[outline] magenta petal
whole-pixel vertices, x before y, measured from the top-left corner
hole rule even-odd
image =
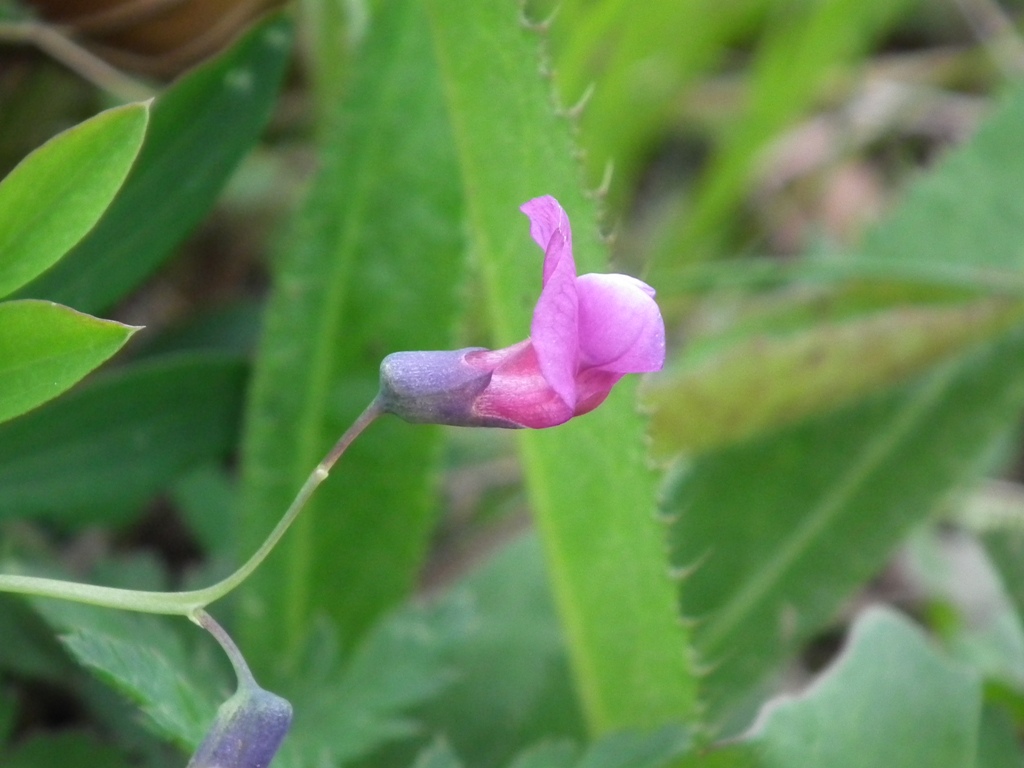
[[[550,386],[565,402],[570,409],[575,408],[577,398],[575,379],[579,361],[579,345],[578,326],[579,310],[576,289],[576,277],[571,259],[562,259],[558,263],[543,288],[535,308],[531,325],[531,336],[541,372]]]
[[[664,323],[650,286],[632,277],[616,274],[585,274],[576,280],[576,289],[578,294],[579,318],[578,323],[581,367],[619,373],[639,373],[659,370],[664,366],[665,352],[665,334]]]
[[[570,226],[565,212],[552,196],[543,196],[525,203],[520,209],[530,218],[531,237],[545,250],[543,288],[534,311],[531,327],[531,334],[541,372],[551,387],[570,409],[574,408],[577,400],[575,380],[579,360],[578,319],[578,308],[575,265],[572,254]]]
[[[572,418],[576,409],[554,390],[540,369],[538,357],[530,339],[508,348],[500,350],[470,352],[466,358],[467,364],[475,368],[482,368],[492,372],[489,386],[474,400],[474,411],[480,419],[501,423],[505,426],[516,426],[539,429],[558,425]]]
[[[571,230],[567,215],[554,197],[544,196],[533,199],[522,205],[520,209],[530,220],[530,232],[533,239],[546,252],[543,273],[543,283],[546,284],[559,263],[566,258],[570,263],[574,275],[576,266],[573,261]]]

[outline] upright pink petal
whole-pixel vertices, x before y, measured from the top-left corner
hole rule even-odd
[[[543,289],[535,308],[531,325],[531,334],[541,372],[552,388],[571,410],[575,408],[577,399],[575,378],[579,364],[578,307],[575,266],[571,248],[571,233],[567,217],[558,203],[550,195],[529,201],[520,208],[530,219],[532,236],[545,250]]]
[[[579,363],[579,345],[578,324],[579,310],[576,289],[576,277],[570,261],[563,259],[545,284],[534,310],[531,326],[531,335],[541,372],[552,388],[564,401],[571,410],[576,407],[576,387],[575,378]]]
[[[532,237],[545,253],[545,259],[543,271],[543,284],[546,284],[560,261],[566,259],[572,263],[571,267],[575,275],[575,265],[573,260],[571,230],[567,215],[555,198],[551,196],[542,196],[529,201],[521,206],[520,210],[530,218],[530,232]]]
[[[579,311],[578,326],[581,367],[617,373],[639,373],[659,370],[663,367],[665,356],[665,334],[664,323],[650,286],[632,277],[616,274],[585,274],[576,280]]]

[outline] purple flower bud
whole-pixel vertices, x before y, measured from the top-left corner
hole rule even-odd
[[[289,729],[292,717],[292,707],[288,701],[259,687],[249,680],[240,685],[235,694],[220,706],[213,725],[186,768],[266,768],[270,765]]]
[[[379,401],[383,409],[413,423],[428,423],[464,426],[492,426],[515,427],[513,423],[484,423],[472,411],[473,402],[489,385],[492,375],[490,371],[476,369],[466,364],[465,357],[480,348],[469,348],[455,351],[416,351],[393,353],[381,362]]]
[[[597,408],[624,374],[661,370],[665,357],[665,326],[651,287],[636,278],[617,274],[588,274],[577,277],[572,252],[571,230],[565,212],[554,198],[547,196],[526,202],[521,209],[529,218],[531,235],[545,253],[541,294],[534,311],[530,338],[502,350],[467,349],[447,352],[402,352],[388,356],[381,365],[381,408],[412,422],[473,426],[544,428],[557,425]]]

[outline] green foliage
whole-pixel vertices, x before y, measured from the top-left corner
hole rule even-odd
[[[685,651],[686,634],[673,609],[673,589],[663,562],[663,532],[649,512],[656,482],[637,448],[642,425],[630,401],[631,388],[624,386],[596,412],[556,430],[524,433],[520,444],[531,501],[546,549],[556,602],[563,621],[580,696],[590,727],[599,732],[633,726],[650,726],[694,715],[694,680]],[[524,338],[539,285],[540,259],[516,207],[543,192],[557,196],[573,221],[576,262],[580,273],[600,268],[603,257],[597,236],[596,206],[581,193],[567,123],[552,112],[549,93],[536,72],[537,34],[517,25],[507,4],[488,1],[458,8],[442,2],[427,3],[443,75],[465,189],[471,246],[479,261],[493,336],[499,346]],[[480,28],[494,31],[485,38],[473,33]]]
[[[1000,94],[992,114],[965,148],[948,156],[934,172],[921,176],[907,193],[905,201],[884,224],[869,232],[863,245],[864,252],[890,263],[926,259],[937,267],[952,265],[982,268],[997,280],[1004,276],[1012,281],[1024,268],[1018,235],[1024,225],[1024,207],[1014,193],[1024,161],[1018,150],[1016,129],[1024,118],[1024,87],[1015,84]]]
[[[1005,335],[1005,322],[977,326],[981,333],[972,340],[969,321],[931,329],[933,342],[943,335],[951,345],[937,360],[936,372],[842,408],[841,388],[831,389],[828,414],[777,430],[768,418],[765,431],[703,456],[682,471],[669,492],[666,509],[673,517],[674,562],[693,572],[683,588],[683,613],[702,619],[694,638],[702,658],[714,667],[705,686],[715,712],[740,699],[774,664],[827,622],[851,592],[882,565],[898,541],[957,489],[974,480],[1011,419],[1021,411],[1024,379],[1017,361],[1022,342],[1019,327]],[[922,183],[890,222],[879,226],[865,247],[870,254],[891,260],[958,259],[960,253],[933,235],[948,230],[947,241],[963,240],[962,229],[976,232],[980,251],[1006,263],[1015,246],[989,238],[992,231],[1001,231],[1009,206],[974,208],[953,220],[948,212],[954,188],[964,197],[994,200],[1012,196],[1006,165],[1021,162],[1019,155],[996,161],[997,151],[1016,131],[1024,96],[1020,91],[973,142]],[[788,336],[768,348],[777,364],[803,351],[801,335]],[[776,389],[787,399],[790,381],[761,379],[760,401],[771,403]],[[765,360],[754,357],[744,378],[751,382],[765,371]],[[720,418],[715,426],[727,436],[751,430]],[[905,233],[913,220],[919,222],[923,237],[914,241]],[[739,398],[725,389],[723,413]],[[780,633],[757,632],[751,627],[782,626]],[[979,183],[966,189],[960,182],[969,173]],[[859,343],[877,343],[877,335],[870,335]],[[706,442],[725,442],[713,434]]]
[[[299,718],[280,760],[284,767],[314,765],[313,757],[336,764],[347,764],[394,740],[409,738],[422,730],[411,712],[452,682],[453,672],[446,651],[461,639],[473,617],[469,606],[463,603],[450,603],[438,609],[404,608],[386,617],[368,631],[356,649],[339,669],[337,647],[329,641],[329,630],[314,640],[299,673],[292,678],[288,692],[297,705]]]
[[[444,733],[460,755],[476,768],[505,765],[522,745],[554,737],[582,739],[586,732],[574,693],[565,650],[545,570],[539,541],[530,535],[510,544],[451,591],[445,599],[456,603],[467,601],[474,611],[470,630],[447,650],[449,666],[459,671],[457,677],[422,712],[433,732]]]
[[[245,367],[239,359],[212,353],[192,354],[144,362],[110,373],[48,405],[0,427],[0,518],[34,515],[73,527],[103,523],[118,523],[130,518],[137,506],[194,465],[226,455],[237,435]]]
[[[685,729],[678,726],[669,726],[647,733],[626,732],[610,735],[589,746],[577,760],[570,764],[576,768],[664,768],[675,763],[677,759],[691,748],[691,737]]]
[[[979,768],[1019,768],[1021,760],[1020,750],[1012,719],[1004,709],[993,706],[986,706],[982,713],[982,719],[977,758],[975,764]]]
[[[229,177],[260,136],[270,116],[289,57],[292,30],[290,20],[275,15],[250,32],[227,53],[188,74],[156,99],[145,144],[121,194],[96,228],[57,267],[24,289],[22,295],[59,301],[89,312],[103,311],[154,272],[207,213]]]
[[[716,230],[729,227],[729,215],[737,209],[761,154],[775,137],[812,105],[832,79],[859,59],[874,37],[887,29],[906,4],[903,0],[837,0],[833,2],[798,2],[774,7],[748,86],[750,90],[745,106],[723,133],[724,138],[696,193],[693,208],[681,221],[676,235],[664,245],[662,255],[674,254],[673,263],[709,256],[706,240],[716,237]]]
[[[440,739],[430,747],[422,751],[413,765],[416,768],[462,768],[463,764],[458,758],[447,743]]]
[[[106,768],[126,768],[130,765],[117,748],[102,744],[93,736],[83,733],[69,732],[51,737],[37,736],[20,745],[8,755],[4,755],[4,764],[10,768],[41,768],[39,766],[60,765],[66,768],[90,768],[97,765],[102,765]]]
[[[691,87],[695,78],[725,54],[725,46],[749,13],[752,2],[717,3],[706,0],[686,0],[651,4],[645,13],[637,13],[632,3],[620,1],[577,5],[576,9],[563,4],[554,19],[553,35],[566,38],[558,47],[557,68],[559,90],[568,104],[577,103],[592,88],[581,117],[581,129],[587,149],[592,180],[598,184],[607,164],[614,163],[613,182],[619,197],[635,182],[646,148],[657,142],[658,136],[672,116],[674,101]],[[599,78],[600,87],[593,87],[595,77]]]
[[[148,105],[136,104],[107,111],[55,137],[27,157],[0,184],[0,297],[6,296],[52,266],[94,226],[120,188],[139,151],[149,115]]]
[[[147,724],[159,734],[185,749],[191,749],[198,743],[213,717],[218,699],[231,691],[228,677],[215,668],[211,675],[210,656],[197,656],[185,642],[174,624],[184,627],[179,619],[103,611],[90,607],[43,600],[37,600],[34,605],[59,635],[62,643],[76,660],[139,706],[147,716]]]
[[[1011,528],[1007,530],[999,529],[989,531],[984,538],[985,545],[994,564],[998,568],[1009,596],[1016,610],[1017,615],[1024,617],[1024,531]]]
[[[117,322],[101,320],[49,302],[29,300],[20,300],[0,303],[0,421],[6,421],[60,394],[120,349],[137,329]]]
[[[0,630],[6,640],[0,649],[0,668],[6,673],[56,684],[71,674],[74,666],[67,658],[49,626],[22,600],[6,595],[0,599]]]
[[[311,470],[376,393],[379,360],[392,350],[448,348],[463,260],[458,222],[460,199],[450,133],[444,117],[441,86],[419,4],[406,0],[382,5],[364,42],[345,100],[332,106],[322,149],[322,162],[300,216],[284,239],[252,385],[243,450],[242,509],[238,552],[246,557],[268,533]],[[421,565],[433,518],[433,462],[440,435],[436,430],[387,420],[375,425],[347,454],[283,544],[246,587],[239,630],[257,669],[284,664],[303,645],[312,618],[323,611],[333,617],[343,637],[352,641],[407,594]]]
[[[626,732],[610,735],[581,750],[571,741],[548,741],[524,750],[507,764],[508,768],[667,768],[674,765],[689,749],[691,741],[685,730],[677,726],[670,726],[648,733]],[[436,743],[422,751],[413,768],[424,766],[458,766],[462,764],[451,749],[443,743]]]
[[[16,707],[13,698],[9,692],[5,690],[0,690],[0,749],[2,749],[7,741],[14,724],[14,720],[16,715]]]
[[[897,542],[947,498],[950,490],[974,479],[994,439],[1003,436],[1007,422],[1024,404],[1024,378],[1014,359],[1024,350],[1024,337],[1020,331],[913,384],[859,405],[697,459],[669,491],[669,510],[679,518],[673,523],[674,561],[693,570],[683,589],[683,612],[702,619],[694,638],[703,659],[713,667],[706,682],[706,693],[716,712],[748,691],[781,659],[829,621],[853,589],[876,572]],[[752,627],[777,626],[781,631],[766,633]],[[806,467],[806,456],[815,456],[813,469]]]
[[[139,150],[149,117],[148,105],[132,105],[108,111],[50,140],[26,158],[0,184],[0,298],[6,295],[49,268],[92,228],[121,186]],[[23,300],[0,303],[0,422],[14,418],[63,392],[121,348],[137,328],[94,318],[49,302]]]
[[[727,345],[720,351],[681,365],[677,370],[653,380],[644,392],[644,404],[652,413],[652,453],[662,459],[684,452],[700,454],[851,403],[869,394],[903,382],[1021,320],[1020,304],[990,298],[943,306],[896,307],[843,321],[823,322],[786,334],[756,334]],[[773,382],[770,388],[763,387],[766,378]]]
[[[981,718],[981,693],[978,680],[969,672],[937,654],[907,621],[887,610],[875,609],[864,614],[853,627],[847,649],[828,672],[799,697],[777,701],[763,713],[747,743],[758,754],[758,765],[767,768],[807,765],[827,765],[842,768],[869,765],[894,765],[927,768],[955,767],[974,764]]]
[[[133,639],[127,640],[94,632],[74,631],[63,638],[68,649],[84,667],[96,669],[101,676],[142,708],[162,735],[185,746],[193,746],[197,744],[213,714],[209,698],[200,698],[193,686],[181,676],[182,658],[173,659],[162,653],[161,649],[142,645],[130,632],[123,633]]]

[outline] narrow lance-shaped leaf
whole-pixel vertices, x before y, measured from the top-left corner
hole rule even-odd
[[[653,516],[654,480],[642,459],[642,424],[634,411],[631,386],[623,385],[595,412],[553,430],[523,431],[521,443],[531,498],[546,548],[556,600],[567,635],[578,688],[590,726],[598,731],[635,726],[647,727],[691,716],[694,704],[694,680],[686,658],[686,632],[677,619],[660,528]],[[539,292],[539,259],[517,207],[544,193],[558,197],[573,223],[579,272],[599,270],[604,254],[597,242],[596,205],[581,192],[568,125],[554,114],[544,81],[538,76],[538,39],[520,23],[515,6],[496,0],[459,5],[429,0],[427,6],[442,70],[466,188],[469,227],[474,253],[478,256],[496,345],[509,345],[528,335],[529,313]]]
[[[243,496],[239,554],[247,557],[269,532],[316,464],[376,393],[380,360],[392,350],[449,348],[463,261],[459,182],[436,69],[419,3],[404,0],[380,5],[371,18],[342,104],[324,105],[332,120],[326,127],[320,169],[279,262],[251,392],[243,454]],[[245,586],[239,630],[252,667],[281,666],[300,648],[314,615],[330,615],[346,639],[356,640],[381,614],[406,597],[417,577],[433,523],[433,464],[440,435],[435,427],[409,425],[389,417],[373,425],[341,460],[279,548]]]
[[[147,104],[133,104],[109,110],[58,135],[28,156],[0,183],[0,298],[11,293],[53,265],[95,225],[121,186],[138,153],[145,133],[149,110]]]
[[[1024,308],[1017,302],[983,299],[944,306],[896,307],[844,322],[824,322],[795,333],[754,335],[689,364],[685,350],[677,369],[650,380],[642,393],[643,405],[651,411],[652,452],[659,458],[700,453],[749,438],[852,403],[872,393],[900,384],[941,362],[961,354],[1024,318]]]

